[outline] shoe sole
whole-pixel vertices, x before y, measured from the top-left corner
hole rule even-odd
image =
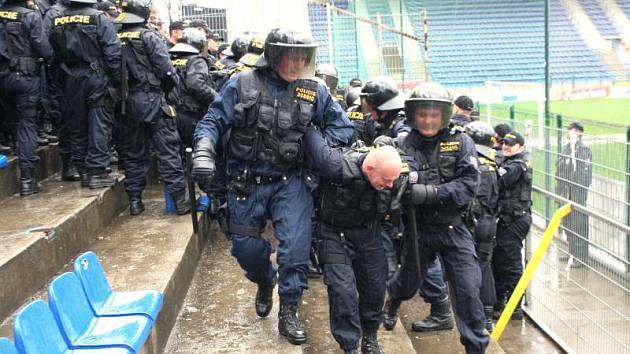
[[[437,331],[450,330],[454,328],[454,325],[449,325],[451,326],[443,326],[432,328],[419,328],[412,326],[412,331],[417,332],[432,332]]]
[[[302,339],[298,339],[291,337],[288,333],[284,333],[281,331],[279,331],[281,335],[285,337],[288,341],[290,343],[294,345],[301,345],[307,342],[307,337],[305,337]]]
[[[111,187],[115,185],[115,183],[105,183],[91,184],[91,183],[88,185],[90,189],[95,189]]]

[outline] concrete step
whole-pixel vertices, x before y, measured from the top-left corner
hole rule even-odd
[[[99,232],[95,232],[90,244],[74,254],[46,280],[49,281],[62,272],[72,271],[72,261],[80,252],[88,249],[95,252],[99,258],[109,281],[114,291],[149,290],[158,290],[164,293],[164,304],[149,338],[141,353],[150,354],[162,353],[194,273],[206,239],[204,235],[210,235],[215,232],[200,216],[200,233],[193,234],[190,214],[182,216],[164,214],[163,188],[161,184],[148,185],[143,199],[147,210],[139,216],[131,217],[125,209],[110,225]],[[13,337],[12,329],[13,321],[19,310],[16,310],[0,324],[0,336]],[[42,286],[33,295],[22,299],[24,305],[35,299],[47,300],[47,284]]]
[[[2,219],[0,227],[0,319],[4,318],[17,309],[30,296],[38,289],[42,288],[53,275],[94,240],[97,232],[112,221],[127,205],[122,184],[122,175],[114,187],[94,190],[81,188],[78,182],[62,182],[59,175],[55,175],[42,182],[43,189],[40,193],[26,197],[14,196],[1,201]]]
[[[19,179],[20,175],[17,157],[14,155],[9,156],[9,163],[7,167],[0,170],[0,201],[19,192]],[[40,180],[47,178],[61,170],[61,160],[58,154],[57,144],[54,144],[38,148],[38,153],[40,160],[37,171],[37,175]]]

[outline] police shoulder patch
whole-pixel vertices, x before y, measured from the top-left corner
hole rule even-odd
[[[172,65],[176,67],[185,67],[188,61],[188,59],[184,58],[180,58],[178,59],[172,60]]]
[[[411,171],[409,174],[409,183],[414,184],[418,182],[418,172],[416,171]]]
[[[117,33],[118,38],[121,39],[138,39],[140,38],[141,32],[137,31],[127,31],[125,32],[121,32]]]
[[[401,173],[409,173],[410,171],[409,166],[407,162],[403,162],[401,166]]]
[[[15,11],[12,11],[0,10],[0,18],[11,21],[20,21],[22,15],[19,13]]]
[[[364,116],[362,112],[352,111],[351,112],[347,112],[347,115],[350,120],[363,120],[364,118]]]
[[[443,153],[444,152],[455,152],[460,150],[460,141],[446,141],[444,142],[440,142],[439,148],[439,152]]]
[[[296,98],[309,103],[315,103],[317,96],[317,82],[310,80],[298,80],[294,93]]]
[[[220,61],[216,61],[214,65],[218,70],[222,70],[227,66]]]

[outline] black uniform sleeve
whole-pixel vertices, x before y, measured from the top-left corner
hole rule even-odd
[[[43,58],[48,61],[52,56],[53,52],[49,42],[47,33],[44,31],[43,26],[42,18],[38,12],[30,12],[26,14],[25,22],[29,28],[30,34],[30,42],[33,49],[38,56]]]
[[[304,148],[307,161],[314,170],[319,172],[322,177],[332,181],[341,181],[343,176],[343,152],[342,148],[334,148],[330,147],[320,132],[311,127],[307,131],[304,138]]]
[[[144,41],[147,55],[153,67],[153,71],[160,80],[163,81],[169,76],[174,76],[175,71],[172,65],[168,51],[166,46],[157,33],[153,31],[146,31],[145,37]]]
[[[97,34],[98,40],[103,52],[103,64],[107,73],[114,82],[120,82],[121,66],[121,44],[116,34],[116,31],[112,22],[107,19],[104,14],[101,14],[96,17],[98,22],[97,29]]]
[[[216,95],[216,93],[210,84],[209,68],[205,59],[200,57],[192,58],[192,62],[189,65],[185,83],[189,93],[194,97],[204,102],[212,101]]]
[[[440,204],[447,205],[454,205],[458,208],[465,208],[472,202],[477,190],[479,182],[479,173],[477,163],[477,156],[474,144],[470,137],[464,134],[459,134],[461,147],[456,159],[455,178],[448,182],[439,185],[438,190],[438,199]]]
[[[502,167],[500,167],[498,171],[499,177],[498,181],[499,187],[499,191],[502,192],[509,189],[519,181],[522,176],[527,170],[527,166],[525,162],[521,160],[506,160]]]

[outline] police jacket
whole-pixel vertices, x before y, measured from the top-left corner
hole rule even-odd
[[[495,162],[495,150],[489,147],[482,145],[476,145],[480,178],[479,186],[473,202],[471,211],[475,221],[474,235],[477,242],[491,242],[496,233],[496,228],[498,209],[498,202],[499,194],[497,178],[497,170]]]
[[[369,151],[367,148],[356,149],[348,148],[331,148],[317,131],[310,129],[306,132],[305,143],[305,150],[309,163],[314,169],[318,170],[323,181],[320,185],[320,196],[317,208],[319,220],[327,224],[340,227],[357,227],[366,226],[378,222],[391,207],[393,192],[387,189],[380,191],[375,190],[371,185],[367,177],[363,174],[362,165]]]
[[[178,111],[190,112],[194,117],[200,119],[207,110],[209,105],[214,99],[216,93],[210,84],[210,79],[209,68],[207,59],[199,55],[177,55],[172,57],[172,63],[180,79],[180,84],[177,90],[173,90],[170,95],[171,101],[176,107]]]
[[[570,143],[563,146],[562,153],[558,159],[556,164],[557,170],[557,194],[569,198],[574,201],[585,203],[587,198],[588,188],[592,182],[592,154],[590,148],[584,144],[581,140],[578,140],[573,149]]]
[[[454,130],[443,129],[435,136],[431,138],[422,137],[414,128],[403,141],[400,148],[415,161],[415,165],[410,165],[409,184],[416,183],[437,186],[438,190],[438,205],[418,205],[418,224],[441,226],[458,225],[463,222],[461,215],[468,210],[477,190],[479,182],[476,151],[472,139],[466,135]]]
[[[176,81],[176,74],[171,62],[166,46],[156,31],[139,25],[123,26],[123,28],[117,35],[123,43],[123,54],[128,75],[128,84],[129,94],[127,100],[127,113],[141,121],[148,122],[152,121],[161,108],[169,117],[175,114],[166,106],[164,95],[164,88],[173,86]]]
[[[24,75],[34,76],[38,74],[39,63],[37,58],[41,57],[48,61],[52,55],[52,50],[46,34],[43,30],[41,14],[38,11],[30,9],[16,3],[10,2],[6,2],[0,9],[0,72],[7,71],[18,72]]]
[[[313,124],[322,129],[329,143],[333,145],[344,145],[348,142],[353,129],[346,115],[332,99],[326,87],[311,80],[299,80],[289,83],[276,76],[275,72],[268,68],[259,68],[237,75],[227,83],[219,96],[214,100],[205,116],[197,125],[194,136],[195,142],[202,138],[207,138],[215,145],[230,128],[231,130],[227,146],[228,169],[246,169],[254,175],[271,176],[283,175],[288,171],[301,167],[303,158],[302,139],[307,126]]]
[[[451,117],[451,121],[450,122],[451,126],[457,126],[464,127],[472,121],[470,117],[460,114],[456,114]]]
[[[516,220],[522,216],[531,213],[532,172],[531,166],[526,152],[522,152],[506,158],[498,170],[499,200],[499,220],[504,223],[508,224]]]
[[[68,6],[64,12],[52,19],[51,36],[51,42],[55,50],[55,54],[64,65],[64,70],[83,70],[88,69],[98,73],[105,73],[116,83],[120,82],[121,52],[121,46],[112,23],[101,10],[99,11],[86,4]]]

